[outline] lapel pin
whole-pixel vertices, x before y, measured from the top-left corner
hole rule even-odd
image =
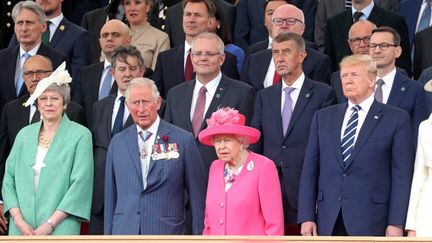
[[[310,96],[310,93],[306,93],[305,96],[307,98],[311,97]]]
[[[220,94],[218,93],[214,96],[216,96],[216,98],[220,98]]]
[[[252,171],[254,167],[254,161],[252,160],[248,163],[247,168],[247,170],[250,171]]]
[[[374,116],[374,119],[378,119],[378,116]]]
[[[222,91],[223,91],[223,87],[220,87],[219,90]]]
[[[403,92],[407,89],[405,87],[401,87],[401,91]]]
[[[66,26],[62,25],[58,28],[62,31],[64,31],[65,27]]]

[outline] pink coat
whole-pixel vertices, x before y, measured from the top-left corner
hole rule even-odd
[[[210,169],[206,201],[204,235],[283,235],[284,231],[283,208],[279,180],[276,168],[273,161],[261,155],[251,152],[249,154],[240,173],[229,190],[225,193],[225,186],[223,174],[224,170],[224,162],[220,160],[215,160],[212,164]]]

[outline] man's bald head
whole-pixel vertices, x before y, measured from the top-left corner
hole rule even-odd
[[[130,44],[131,39],[129,27],[121,21],[116,19],[112,19],[105,23],[100,32],[100,36],[99,40],[102,51],[109,61],[110,60],[111,54],[115,48],[121,45]]]
[[[273,23],[273,31],[272,36],[274,37],[282,33],[293,33],[297,34],[301,36],[304,32],[305,28],[305,21],[303,11],[294,5],[290,4],[283,4],[274,11],[272,19]],[[282,24],[278,23],[282,21]]]

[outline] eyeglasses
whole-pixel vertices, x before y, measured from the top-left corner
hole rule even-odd
[[[105,32],[107,33],[102,33],[101,36],[101,38],[105,39],[109,38],[110,34],[112,37],[113,38],[119,38],[121,37],[121,33],[117,32],[110,32],[112,33]]]
[[[377,49],[375,48],[378,47],[383,51],[387,50],[388,48],[392,46],[392,47],[396,47],[398,45],[387,43],[381,43],[377,44],[374,43],[370,44],[369,43],[369,47],[372,51],[373,50]]]
[[[36,70],[34,71],[29,71],[23,72],[23,76],[27,78],[31,78],[35,75],[39,78],[45,76],[45,74],[50,73],[53,71],[51,70]]]
[[[218,52],[204,52],[199,51],[195,52],[191,52],[192,57],[198,57],[196,58],[207,57],[213,57],[217,55],[218,55],[222,54]]]
[[[370,42],[371,36],[366,36],[364,37],[360,37],[349,39],[348,40],[351,44],[356,45],[360,45],[362,41],[365,45],[368,45]]]
[[[302,24],[303,24],[303,21],[300,20],[296,18],[291,17],[289,18],[274,18],[272,21],[274,25],[279,26],[283,25],[284,21],[288,26],[292,26],[294,25],[298,22]]]

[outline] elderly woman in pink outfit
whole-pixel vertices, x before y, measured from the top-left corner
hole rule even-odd
[[[203,235],[284,235],[283,220],[283,212],[280,186],[277,171],[273,161],[261,155],[248,151],[248,145],[257,142],[260,136],[260,131],[245,125],[245,117],[236,110],[229,108],[221,108],[212,114],[211,118],[206,120],[208,127],[199,134],[200,142],[206,145],[214,146],[219,159],[213,162],[210,169],[206,201],[204,228]]]

